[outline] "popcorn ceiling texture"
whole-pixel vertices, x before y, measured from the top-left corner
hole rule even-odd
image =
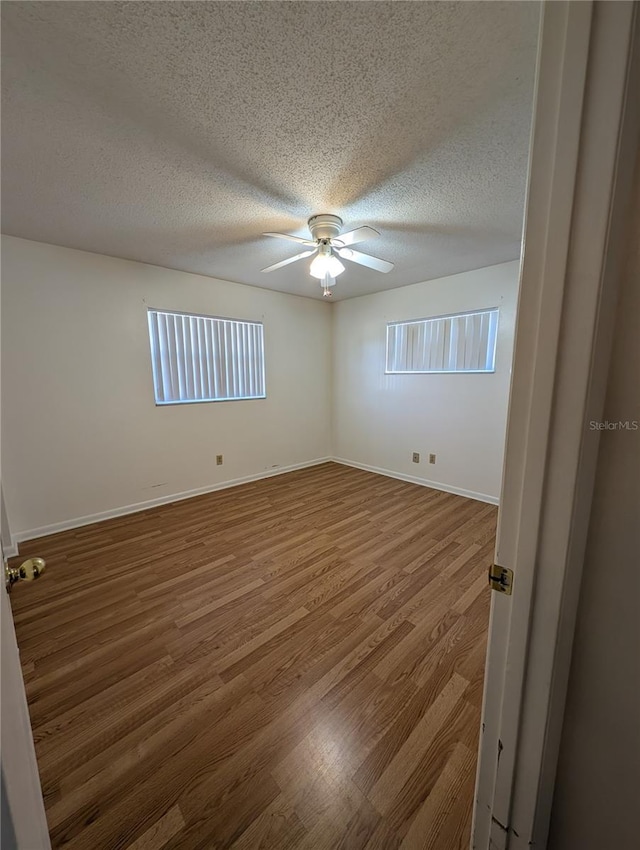
[[[307,259],[266,276],[259,269],[297,252],[296,245],[260,236],[263,230],[281,230],[307,236],[306,220],[312,213],[329,212],[343,216],[346,230],[368,223],[383,235],[357,247],[397,264],[388,276],[349,263],[336,288],[335,299],[392,288],[514,259],[519,255],[525,189],[539,6],[529,2],[246,2],[14,2],[2,4],[3,160],[3,233],[313,297],[322,295],[317,282],[309,276]]]

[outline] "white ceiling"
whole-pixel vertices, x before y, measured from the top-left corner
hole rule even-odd
[[[299,251],[295,244],[260,236],[263,230],[282,230],[305,236],[308,215],[329,212],[342,216],[347,230],[368,223],[382,236],[357,248],[396,263],[388,276],[349,263],[334,292],[334,300],[400,286],[513,259],[519,255],[537,34],[538,4],[525,2],[245,2],[11,2],[2,4],[3,166],[2,228],[4,233],[313,297],[321,297],[319,282],[308,275],[308,259],[267,275],[259,269]]]

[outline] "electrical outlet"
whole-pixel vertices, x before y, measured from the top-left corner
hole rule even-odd
[[[216,454],[216,465],[223,465],[223,456],[222,454],[218,454],[217,456]]]
[[[429,463],[431,464],[435,464],[436,462],[436,454],[431,453],[430,455],[429,453]]]
[[[419,463],[420,461],[420,454],[417,452],[413,452],[412,457],[412,461],[415,463]]]

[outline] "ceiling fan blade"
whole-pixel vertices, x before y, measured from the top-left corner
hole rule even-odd
[[[393,263],[354,250],[349,248],[338,248],[337,252],[341,258],[351,261],[381,272],[386,273],[390,272],[394,267]]]
[[[316,242],[314,241],[295,236],[293,235],[275,232],[266,232],[261,235],[284,239],[308,246],[316,246]]]
[[[303,258],[308,257],[315,253],[315,250],[308,250],[300,253],[292,257],[288,258],[284,260],[262,269],[261,272],[270,272],[283,267],[287,265]]]
[[[339,234],[333,241],[340,243],[344,246],[350,245],[376,237],[380,235],[379,232],[372,228],[367,226],[363,226],[348,232]]]

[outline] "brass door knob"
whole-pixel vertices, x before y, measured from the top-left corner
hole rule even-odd
[[[46,563],[43,558],[35,557],[25,561],[18,567],[11,568],[5,563],[5,571],[6,583],[11,586],[18,581],[32,581],[38,578],[45,570]]]

